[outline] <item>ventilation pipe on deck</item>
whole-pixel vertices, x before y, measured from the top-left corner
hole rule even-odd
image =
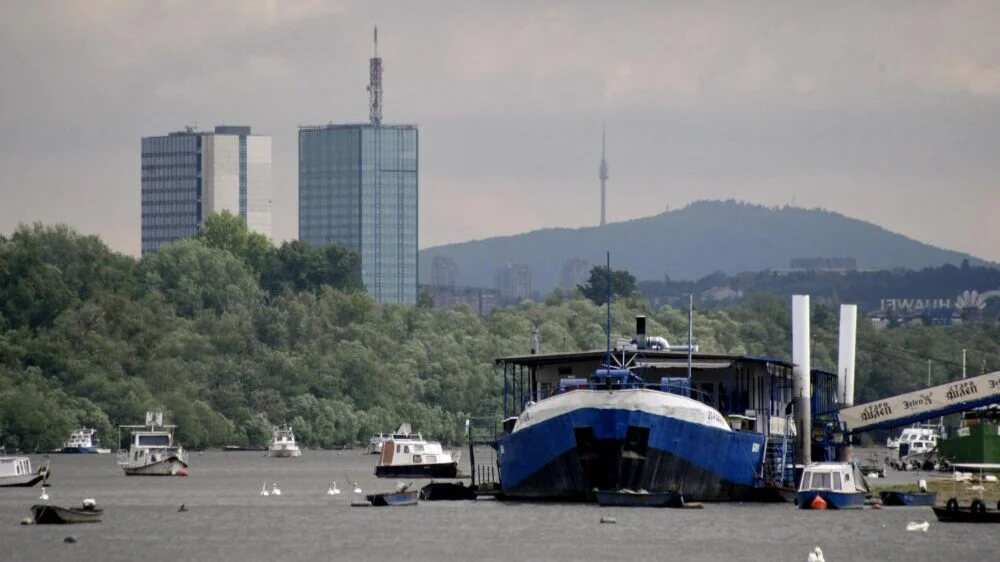
[[[840,308],[840,317],[838,355],[837,400],[840,408],[852,406],[854,401],[854,381],[856,342],[857,306],[844,304]],[[839,449],[838,454],[838,460],[842,462],[850,462],[853,457],[853,449],[848,445]]]
[[[811,370],[810,357],[810,311],[808,295],[792,295],[792,360],[794,365],[793,372],[793,402],[796,431],[796,462],[805,465],[811,463],[811,389],[810,374]]]

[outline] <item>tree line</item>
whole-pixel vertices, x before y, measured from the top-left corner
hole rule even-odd
[[[289,423],[305,446],[331,448],[361,443],[374,433],[390,431],[402,422],[445,442],[460,443],[468,416],[500,416],[502,381],[492,362],[498,357],[529,352],[532,328],[538,329],[542,353],[605,347],[607,271],[595,267],[587,286],[550,293],[543,303],[528,302],[481,317],[465,306],[449,309],[374,303],[363,291],[358,253],[336,246],[321,248],[294,241],[275,246],[264,237],[247,231],[240,218],[225,214],[210,217],[197,237],[178,242],[139,259],[111,251],[99,238],[81,235],[66,226],[27,225],[0,239],[0,445],[27,450],[57,450],[76,427],[95,427],[105,444],[114,444],[117,425],[141,423],[147,410],[163,410],[167,421],[178,425],[177,439],[187,447],[266,444],[275,425]],[[858,332],[857,402],[923,387],[930,357],[934,383],[958,377],[961,350],[966,348],[973,371],[984,359],[992,369],[1000,368],[1000,329],[995,327],[909,328],[880,332],[862,320]],[[790,356],[790,315],[788,298],[760,293],[732,309],[695,310],[694,339],[703,351],[785,357]],[[653,306],[636,291],[634,280],[627,272],[612,272],[612,331],[615,336],[632,335],[636,314],[648,316],[647,332],[673,341],[687,336],[687,310]],[[835,370],[838,321],[834,310],[813,306],[813,366]]]

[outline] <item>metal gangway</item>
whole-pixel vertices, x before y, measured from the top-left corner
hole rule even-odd
[[[973,377],[960,379],[943,384],[841,409],[836,412],[843,431],[849,435],[878,429],[889,429],[904,426],[942,416],[1000,402],[1000,370]]]

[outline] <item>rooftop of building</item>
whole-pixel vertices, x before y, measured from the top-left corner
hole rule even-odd
[[[181,131],[168,132],[168,136],[201,135],[209,134],[226,135],[252,135],[251,126],[239,125],[218,125],[211,131],[201,131],[195,126],[187,126]],[[163,136],[161,135],[153,135],[156,136]]]
[[[418,128],[416,124],[384,124],[376,125],[367,123],[354,123],[338,124],[330,123],[323,125],[299,125],[299,131],[318,130],[345,129],[356,129],[373,128],[415,130]]]

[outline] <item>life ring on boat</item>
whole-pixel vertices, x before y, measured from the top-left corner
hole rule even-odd
[[[979,499],[976,499],[971,502],[970,507],[970,512],[982,514],[986,512],[986,507],[983,501]]]
[[[950,512],[954,512],[958,510],[958,502],[956,498],[950,498],[946,504],[946,511]]]

